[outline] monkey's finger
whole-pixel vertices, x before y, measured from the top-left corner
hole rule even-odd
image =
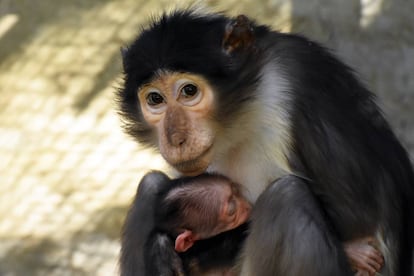
[[[380,268],[383,264],[384,262],[382,258],[381,257],[367,256],[366,258],[366,262],[370,264]]]
[[[383,264],[384,261],[383,256],[380,251],[377,250],[373,247],[369,245],[366,245],[364,249],[365,250],[361,250],[361,254],[362,254],[367,258],[373,259],[376,262],[380,264]]]
[[[379,263],[382,265],[383,263],[384,265],[384,258],[383,256],[379,251],[375,258],[378,262]]]
[[[367,261],[369,266],[372,268],[373,268],[374,272],[375,272],[379,271],[382,267],[382,264],[377,262],[376,261],[371,259],[372,260],[369,260]]]
[[[367,258],[367,262],[371,265],[375,267],[377,271],[381,269],[382,265],[384,264],[384,260],[383,256],[379,253],[375,251],[376,252],[369,252],[366,256],[365,254],[365,258]]]
[[[374,261],[365,255],[360,255],[356,264],[356,267],[358,271],[362,270],[368,272],[370,275],[376,273],[374,272],[378,271],[377,268],[378,264]]]
[[[364,270],[368,272],[370,276],[375,275],[375,273],[381,270],[382,266],[383,265],[379,263],[374,260],[361,255],[357,264],[356,267],[359,270]]]
[[[384,263],[384,259],[382,255],[375,255],[377,256],[373,256],[372,259],[374,261],[381,267]]]

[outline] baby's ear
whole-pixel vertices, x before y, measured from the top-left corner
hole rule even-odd
[[[185,230],[185,231],[177,236],[175,243],[175,250],[178,252],[184,252],[188,250],[188,249],[192,247],[196,239],[195,236],[192,231],[188,230]]]

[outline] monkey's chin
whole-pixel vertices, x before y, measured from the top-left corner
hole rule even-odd
[[[177,170],[182,174],[186,176],[194,176],[198,175],[202,173],[206,170],[208,166],[208,162],[197,162],[191,161],[191,163],[187,163],[187,162],[179,164],[174,166],[176,170]]]
[[[182,174],[186,176],[195,176],[205,172],[208,167],[210,163],[211,157],[211,148],[210,148],[197,158],[192,160],[182,162],[175,164],[172,166]]]
[[[193,170],[180,170],[180,173],[185,176],[196,176],[201,174],[206,170],[204,169],[197,169]]]

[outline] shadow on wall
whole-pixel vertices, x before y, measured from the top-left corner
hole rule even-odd
[[[401,29],[400,19],[396,17],[402,9],[406,9],[402,2],[399,7],[394,3],[400,1],[378,0],[353,0],[345,1],[335,0],[331,1],[317,0],[304,1],[298,0],[291,0],[292,8],[292,32],[303,33],[316,39],[330,46],[338,47],[341,40],[350,40],[361,39],[362,37],[369,38],[365,43],[370,43],[372,38],[384,36],[386,34],[388,39],[401,39]],[[389,34],[394,34],[391,38]]]
[[[345,62],[353,67],[367,85],[369,89],[379,96],[379,104],[385,113],[396,133],[410,153],[412,161],[414,159],[414,28],[414,19],[411,14],[414,7],[414,1],[392,0],[350,0],[346,1],[336,0],[331,1],[319,0],[302,1],[298,0],[291,0],[292,32],[301,33],[323,43],[339,55]]]
[[[17,240],[4,238],[0,242],[4,246],[3,241],[9,243],[10,249],[7,253],[1,260],[0,275],[7,274],[3,271],[13,271],[14,275],[31,275],[35,276],[48,275],[63,275],[69,271],[74,275],[85,276],[90,275],[91,272],[90,267],[102,267],[103,259],[108,251],[108,240],[117,240],[127,210],[126,206],[112,207],[100,210],[94,213],[91,217],[90,228],[87,224],[84,229],[75,233],[70,237],[65,236],[65,244],[52,238],[45,238],[41,239],[34,237],[28,237]]]
[[[28,0],[17,1],[9,0],[0,2],[0,41],[1,46],[0,51],[0,66],[8,59],[12,60],[17,56],[21,55],[25,45],[31,44],[36,37],[41,33],[43,28],[59,23],[66,22],[70,25],[78,24],[80,30],[82,26],[78,16],[86,11],[94,9],[98,5],[104,5],[112,0],[94,1],[83,1],[79,0],[62,3],[58,1],[40,1],[36,2]],[[81,112],[85,110],[96,96],[116,78],[120,72],[120,54],[117,52],[111,56],[98,74],[94,76],[94,85],[84,93],[80,95],[73,101],[72,108],[76,111]],[[57,94],[65,90],[65,86],[60,90],[56,90]],[[60,77],[56,75],[56,80]],[[51,61],[54,58],[50,57]]]
[[[35,2],[30,0],[22,0],[18,1],[10,0],[0,1],[0,18],[11,14],[17,16],[17,22],[6,32],[0,38],[0,42],[2,46],[0,52],[0,66],[6,57],[13,55],[20,55],[23,45],[28,44],[38,35],[40,30],[46,25],[52,24],[58,21],[67,20],[75,20],[80,11],[91,9],[97,5],[103,5],[111,0],[93,1],[86,1],[78,0],[65,2],[64,4],[58,1],[39,1]],[[34,14],[37,16],[32,16]]]

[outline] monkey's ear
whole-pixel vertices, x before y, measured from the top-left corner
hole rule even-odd
[[[252,47],[254,43],[255,39],[254,35],[254,31],[252,23],[247,16],[243,15],[239,15],[227,24],[225,31],[223,40],[222,45],[223,50],[228,54],[230,54],[236,51],[244,50]]]
[[[126,47],[121,47],[120,50],[122,59],[122,63],[124,71],[126,70],[126,57],[128,50],[128,48]]]
[[[185,231],[177,236],[175,243],[175,250],[178,252],[184,252],[188,250],[188,249],[192,247],[196,239],[195,236],[192,231],[188,230],[185,230]]]

